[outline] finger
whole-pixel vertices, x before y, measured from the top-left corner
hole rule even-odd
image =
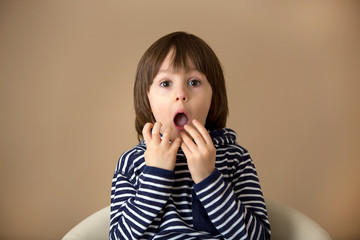
[[[151,134],[151,129],[153,126],[153,124],[151,123],[146,123],[143,128],[142,133],[143,137],[145,141],[145,143],[147,143],[151,142],[152,137]]]
[[[171,149],[174,149],[172,150],[177,151],[180,146],[181,142],[181,139],[178,137],[176,137],[171,143]]]
[[[160,142],[161,140],[160,135],[161,123],[159,122],[155,122],[155,123],[152,129],[152,140],[157,141],[155,142]]]
[[[181,133],[182,144],[181,145],[185,144],[187,149],[190,151],[188,152],[192,152],[196,151],[197,146],[196,145],[189,136],[185,133]]]
[[[182,151],[184,152],[185,156],[188,156],[192,154],[192,153],[184,141],[182,141],[180,146],[181,146]]]
[[[201,135],[198,131],[198,130],[194,128],[188,124],[184,126],[184,128],[194,140],[197,145],[201,146],[205,144],[206,143],[205,141]]]
[[[193,123],[194,125],[197,129],[206,143],[207,144],[209,144],[213,145],[213,141],[212,141],[211,137],[206,129],[200,122],[195,119],[194,118]]]
[[[170,141],[170,137],[171,129],[170,127],[166,127],[163,133],[162,138],[162,143],[164,143],[168,144]]]

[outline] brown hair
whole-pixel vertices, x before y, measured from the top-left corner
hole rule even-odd
[[[220,61],[208,44],[198,37],[194,35],[183,32],[174,32],[160,38],[149,47],[140,60],[138,65],[134,87],[134,103],[136,116],[135,125],[139,140],[142,138],[142,129],[147,122],[155,123],[147,95],[154,78],[157,74],[162,63],[170,50],[174,50],[173,57],[173,66],[175,70],[183,69],[188,70],[188,61],[190,60],[194,65],[196,69],[204,74],[212,87],[212,97],[211,104],[205,124],[205,129],[212,130],[220,129],[225,127],[228,114],[228,107],[225,81]]]

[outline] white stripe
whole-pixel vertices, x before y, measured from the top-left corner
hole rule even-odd
[[[235,216],[238,212],[239,211],[234,211],[234,212],[231,216],[227,218],[227,220],[218,226],[217,227],[218,229],[221,228],[226,225],[229,221],[233,221],[233,220]],[[215,222],[222,218],[219,217],[215,219],[214,222]],[[229,209],[231,208],[233,207],[229,207]],[[224,215],[226,214],[221,214]]]
[[[180,198],[181,197],[190,197],[191,195],[192,194],[188,193],[184,192],[186,193],[172,193],[171,196],[174,197]]]
[[[244,187],[236,191],[239,192],[247,190],[252,190],[259,191],[259,188],[255,187]]]
[[[141,199],[144,199],[150,201],[159,203],[163,204],[167,202],[167,200],[161,200],[153,198],[146,196],[138,196],[137,199],[139,199],[134,202],[136,202]]]
[[[251,204],[260,204],[265,206],[264,203],[265,202],[259,201],[243,201],[242,200],[243,204],[250,205],[251,207]]]
[[[140,193],[144,192],[152,194],[162,196],[166,196],[164,197],[170,196],[170,193],[166,193],[165,191],[165,193],[160,191],[156,191],[153,189],[141,188],[138,192],[139,195],[143,195]]]
[[[239,177],[243,178],[241,177],[246,177],[251,176],[257,179],[259,178],[253,173],[247,173],[245,174],[240,174],[242,175]],[[259,184],[258,181],[257,183]]]
[[[193,182],[189,174],[189,170],[184,168],[188,163],[182,161],[175,163],[175,177],[186,176],[179,179],[169,179],[150,173],[146,174],[140,171],[146,166],[143,155],[145,146],[141,145],[133,150],[129,151],[121,158],[122,162],[118,163],[117,170],[127,171],[127,176],[122,176],[119,172],[114,174],[111,189],[112,208],[111,215],[111,230],[115,227],[118,220],[119,232],[116,234],[122,234],[122,238],[126,238],[124,233],[129,234],[129,239],[142,238],[144,233],[154,239],[166,236],[170,239],[182,239],[186,236],[190,239],[194,236],[202,236],[206,239],[206,233],[202,232],[156,235],[155,232],[159,225],[163,226],[165,231],[174,229],[174,233],[180,229],[193,231],[191,201],[189,201],[193,187]],[[267,222],[265,205],[262,200],[262,196],[257,174],[249,153],[235,142],[235,134],[230,130],[224,130],[226,134],[213,139],[217,143],[226,142],[227,146],[217,147],[217,156],[216,167],[221,173],[220,177],[197,193],[201,201],[210,201],[205,208],[216,207],[208,214],[212,217],[216,217],[213,222],[218,229],[226,229],[226,236],[236,230],[236,234],[229,235],[229,239],[239,238],[239,234],[247,228],[249,223],[241,225],[247,215],[255,222],[255,228],[251,227],[249,232],[253,232],[253,239],[259,238],[264,231],[270,231],[254,219],[253,214],[266,223]],[[233,197],[241,198],[248,198],[249,201],[244,201],[245,206],[243,214],[240,210],[241,202],[229,200]],[[128,215],[121,215],[124,208],[129,201],[133,202],[135,208],[129,210]],[[138,230],[137,224],[134,230],[130,227],[134,221],[138,224],[143,223],[145,231]],[[155,224],[154,220],[160,222],[158,215],[170,217],[169,221]],[[169,201],[160,200],[156,197],[149,197],[149,192]],[[140,183],[145,184],[139,189],[135,189]],[[256,227],[261,227],[258,235]],[[239,210],[234,212],[235,204]],[[116,238],[112,231],[111,238]],[[178,226],[185,223],[189,224],[185,226]],[[171,193],[163,193],[171,189]],[[130,177],[130,182],[124,179]],[[169,186],[175,183],[176,187]],[[231,194],[226,193],[232,189]],[[154,186],[159,188],[154,191]],[[225,185],[227,181],[231,182]],[[251,206],[255,204],[260,206]]]
[[[240,223],[239,222],[244,219],[242,215],[241,216],[226,232],[222,234],[225,234],[229,232]],[[245,226],[243,224],[242,227],[229,239],[234,239],[234,237],[238,235],[240,232],[244,230]],[[239,212],[240,210],[240,204],[237,205],[237,211],[235,212]]]
[[[161,208],[154,205],[149,205],[139,201],[135,201],[136,203],[136,204],[147,207],[148,208],[155,209],[153,210],[160,211],[161,209]]]
[[[260,185],[258,184],[260,183],[254,180],[246,180],[244,181],[238,182],[235,184],[235,188],[236,187],[240,185],[245,185],[249,183]],[[257,190],[260,190],[258,187]]]
[[[219,191],[220,188],[221,190],[224,186],[224,182],[222,182],[214,191],[210,193],[206,196],[202,197],[201,200],[204,201],[211,197]],[[220,181],[220,178],[219,179]]]
[[[147,219],[143,217],[133,210],[134,209],[128,208],[129,213],[130,212],[139,219],[140,219],[146,223],[146,224],[150,224],[152,222]],[[154,217],[157,215],[151,214],[150,217],[154,216],[152,217]],[[146,211],[141,211],[144,212]]]
[[[120,192],[118,191],[124,192],[122,191],[129,190],[135,192],[136,190],[134,188],[130,187],[124,187],[118,188],[114,187],[115,192]]]
[[[257,240],[259,240],[261,236],[261,231],[262,233],[263,229],[262,225],[260,225],[260,228],[259,228]]]
[[[128,239],[120,226],[118,224],[117,228],[120,232],[123,237],[127,240],[128,240]]]
[[[185,181],[192,182],[193,181],[191,177],[185,177],[183,178],[178,178],[173,180],[176,182],[180,182]]]
[[[230,186],[230,184],[228,184],[225,189],[221,194],[222,195],[220,195],[212,201],[204,206],[206,208],[208,208],[220,200],[225,194]],[[212,215],[212,214],[215,210],[220,208],[226,204],[229,199],[232,195],[230,193],[229,195],[225,201],[219,206],[213,210],[213,211],[208,214],[211,215]]]
[[[123,211],[123,216],[130,221],[135,225],[144,230],[146,230],[146,227],[140,224],[135,220],[128,215],[124,212]],[[134,228],[133,231],[135,231]]]
[[[166,178],[158,176],[157,176],[150,174],[146,174],[148,173],[142,175],[146,178],[148,178],[158,180],[165,182],[173,183],[173,180],[171,179]]]
[[[230,206],[225,210],[227,211],[222,212],[218,217],[213,220],[214,223],[220,220],[234,207],[235,203],[236,202],[232,202]],[[209,212],[209,215],[213,215],[219,208],[214,209],[210,214]],[[222,205],[224,205],[223,203]]]
[[[121,162],[123,165],[121,172],[124,173],[125,173],[125,171],[129,161],[128,161],[130,156],[132,156],[132,155],[136,150],[134,149],[132,150],[127,152],[127,155],[125,159],[121,158]]]
[[[201,190],[196,194],[199,195],[200,195],[205,192],[209,190],[210,189],[219,182],[222,176],[220,175],[218,179],[213,183],[207,187],[202,190]]]
[[[148,181],[140,183],[142,184],[142,188],[140,189],[150,189],[148,188],[153,189],[150,187],[156,187],[162,189],[160,188],[168,189],[172,189],[172,186],[169,186],[156,183]]]
[[[114,199],[123,198],[128,197],[126,198],[132,197],[135,195],[133,194],[120,194],[122,195],[117,195],[114,197],[112,198]]]
[[[123,227],[124,225],[128,233],[130,233],[131,236],[133,236],[132,232],[131,232],[130,228],[127,223],[126,223],[124,218],[121,219],[123,223]],[[126,234],[122,231],[121,231],[124,236]],[[119,224],[118,227],[119,229],[123,229],[121,228],[120,228]]]
[[[256,198],[260,198],[261,196],[261,194],[239,194],[238,197],[241,198],[249,197]]]
[[[190,190],[194,187],[188,185],[191,184],[192,184],[192,179],[191,181],[187,181],[185,185],[185,182],[183,185],[177,186],[175,188],[175,186],[171,189],[176,190],[185,190],[185,188],[190,189]]]

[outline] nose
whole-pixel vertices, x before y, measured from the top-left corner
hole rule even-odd
[[[188,94],[186,90],[186,87],[182,86],[179,86],[176,90],[175,97],[177,102],[178,101],[187,102],[188,100]]]
[[[185,96],[181,97],[182,96],[178,96],[176,99],[176,101],[181,101],[185,102],[187,99]]]

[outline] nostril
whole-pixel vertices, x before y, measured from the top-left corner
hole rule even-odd
[[[181,98],[182,101],[186,101],[186,97],[182,97],[182,98],[177,97],[176,99],[178,102]]]

